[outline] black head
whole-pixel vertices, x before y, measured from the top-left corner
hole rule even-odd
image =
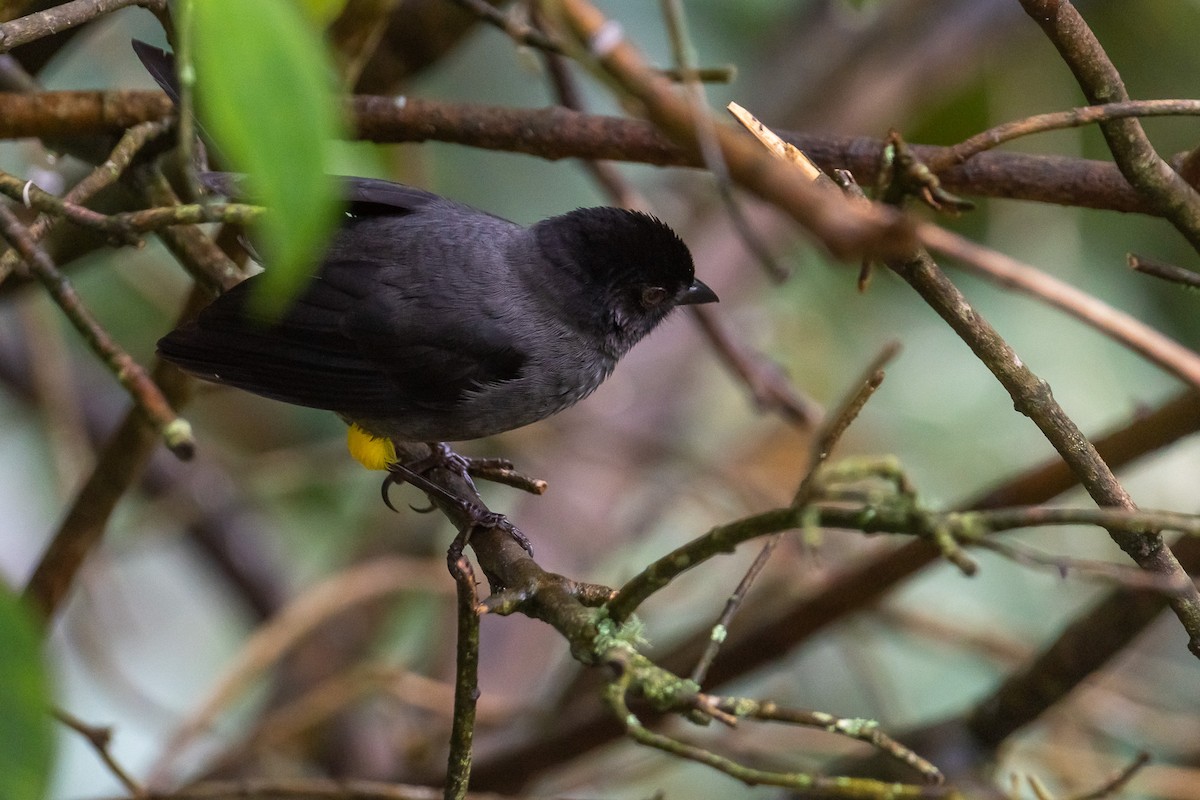
[[[689,249],[670,227],[649,214],[617,208],[602,207],[577,210],[539,223],[532,228],[543,253],[550,260],[556,273],[570,278],[571,293],[557,298],[576,323],[599,334],[615,357],[619,357],[654,328],[675,306],[717,301],[715,293],[694,277],[694,268]]]

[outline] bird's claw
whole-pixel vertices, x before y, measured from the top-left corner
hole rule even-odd
[[[405,464],[395,464],[385,477],[381,486],[382,499],[389,509],[398,513],[398,509],[390,502],[389,491],[392,486],[399,483],[409,483],[429,494],[436,495],[458,507],[468,515],[469,521],[451,548],[451,552],[460,552],[476,529],[499,529],[512,538],[531,556],[533,552],[529,539],[502,514],[488,510],[479,504],[454,494],[442,486],[425,477],[424,473],[434,468],[445,468],[455,472],[475,490],[469,472],[473,461],[454,452],[444,443],[432,443],[430,456]],[[431,503],[428,508],[420,509],[410,506],[415,511],[425,514],[436,507]]]
[[[475,486],[468,473],[470,460],[452,451],[446,443],[429,443],[430,454],[422,458],[402,464],[398,463],[392,465],[384,479],[381,488],[381,495],[386,506],[391,510],[398,513],[398,509],[390,501],[389,493],[392,486],[397,484],[408,483],[427,491],[434,491],[448,499],[460,504],[466,502],[431,481],[415,479],[433,469],[446,468],[461,476],[474,490]],[[411,508],[419,513],[427,513],[436,507],[432,504],[425,509]]]
[[[381,485],[381,495],[385,506],[395,513],[399,513],[399,510],[391,503],[389,490],[394,485],[408,482],[407,476],[397,472],[389,472],[385,477]],[[423,507],[419,507],[409,504],[408,507],[416,513],[425,514],[433,512],[437,507],[431,502],[428,506]]]

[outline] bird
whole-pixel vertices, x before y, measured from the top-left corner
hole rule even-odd
[[[158,342],[159,355],[199,378],[293,404],[331,410],[375,438],[422,442],[463,441],[494,435],[544,419],[589,396],[611,373],[619,360],[678,306],[717,301],[715,293],[696,277],[689,249],[670,227],[647,213],[610,207],[582,208],[525,227],[424,190],[378,179],[345,178],[346,214],[318,266],[281,316],[250,300],[259,277],[244,280]]]
[[[525,226],[415,187],[375,178],[338,178],[346,204],[343,219],[309,277],[281,314],[251,299],[261,278],[252,276],[216,298],[195,317],[159,339],[160,357],[197,377],[287,403],[333,411],[349,424],[350,452],[367,468],[388,470],[411,482],[412,472],[395,463],[394,442],[442,443],[475,440],[538,422],[583,400],[607,379],[620,359],[679,306],[717,302],[717,295],[697,277],[689,248],[673,229],[649,213],[613,207],[580,208]],[[174,70],[165,52],[143,45],[135,47],[155,79],[169,81]],[[236,180],[213,172],[203,182],[223,194],[237,193]]]

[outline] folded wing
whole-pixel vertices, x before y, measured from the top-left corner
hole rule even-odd
[[[352,416],[390,416],[411,409],[451,410],[470,393],[482,387],[519,378],[526,357],[513,345],[500,320],[485,313],[473,314],[469,325],[454,316],[455,303],[431,294],[445,290],[437,284],[397,282],[381,264],[369,262],[329,261],[282,317],[273,321],[256,312],[248,297],[256,280],[252,277],[213,302],[196,319],[167,335],[158,343],[162,357],[203,378],[290,403],[342,412]]]

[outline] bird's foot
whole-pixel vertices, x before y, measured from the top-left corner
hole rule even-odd
[[[548,488],[547,482],[519,472],[511,460],[503,458],[471,458],[455,452],[445,443],[428,443],[431,451],[429,455],[417,462],[408,464],[409,468],[421,472],[436,468],[446,468],[461,476],[474,490],[475,486],[473,479],[477,478],[491,482],[505,485],[538,495],[543,494]]]
[[[500,529],[510,536],[527,552],[532,556],[532,547],[527,537],[502,514],[491,511],[479,503],[454,493],[427,477],[425,473],[433,469],[444,468],[457,474],[469,485],[473,493],[477,493],[471,475],[474,468],[487,469],[512,469],[511,463],[500,459],[471,460],[453,451],[444,443],[432,443],[430,455],[408,464],[392,463],[381,487],[381,492],[385,505],[393,511],[397,511],[390,501],[389,492],[391,486],[398,483],[408,483],[430,495],[456,507],[468,517],[467,522],[452,546],[451,551],[460,553],[474,531],[483,528]]]
[[[476,504],[468,504],[462,508],[471,516],[469,523],[463,527],[450,546],[450,555],[455,559],[461,554],[463,549],[469,542],[475,531],[483,529],[498,529],[514,540],[531,557],[533,553],[531,542],[505,515],[488,510]]]

